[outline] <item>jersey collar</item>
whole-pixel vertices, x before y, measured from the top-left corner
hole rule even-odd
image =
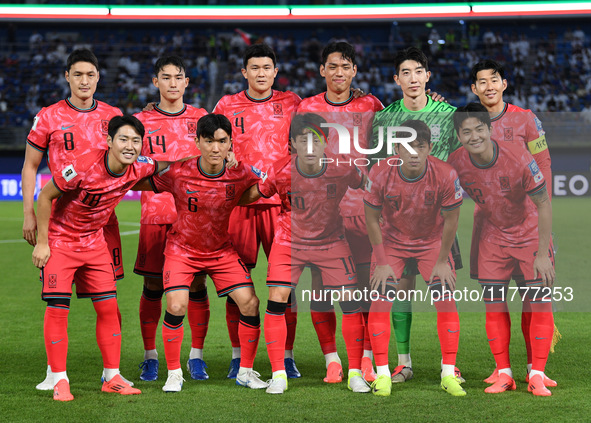
[[[475,167],[479,169],[487,169],[493,166],[496,162],[498,158],[499,153],[498,150],[498,145],[496,141],[492,140],[491,140],[493,144],[493,159],[488,163],[484,165],[480,165],[474,161],[470,155],[469,154],[470,160]]]
[[[424,170],[418,177],[414,178],[409,178],[404,175],[400,166],[397,169],[399,175],[403,181],[410,183],[414,183],[420,181],[425,175],[430,165],[430,163],[428,159],[427,159],[425,168]]]
[[[311,175],[304,172],[300,169],[298,161],[296,156],[295,162],[297,171],[300,175],[306,178],[316,178],[321,176],[326,172],[327,168],[327,166],[326,161],[323,161],[322,167],[320,171],[318,173],[314,174]],[[324,157],[326,158],[326,154]]]
[[[106,170],[109,175],[116,178],[120,178],[120,177],[124,176],[127,171],[127,167],[126,169],[123,173],[119,174],[112,171],[111,170],[109,167],[108,162],[108,149],[103,156],[104,164]]]
[[[82,109],[75,106],[71,103],[70,98],[66,98],[65,100],[68,106],[78,112],[85,113],[91,112],[91,111],[95,110],[98,106],[98,102],[94,99],[91,107],[86,109]]]
[[[324,99],[327,104],[338,107],[346,105],[352,102],[353,100],[353,92],[351,91],[348,99],[342,102],[333,102],[328,99],[327,92],[324,93]]]
[[[199,172],[205,177],[209,179],[216,179],[220,177],[225,173],[226,169],[226,160],[224,160],[222,170],[216,174],[210,174],[204,171],[201,166],[201,159],[202,157],[200,156],[197,161],[197,164]]]
[[[244,90],[244,92],[247,99],[251,101],[256,103],[260,103],[265,102],[269,100],[273,97],[274,92],[272,89],[270,95],[262,99],[256,99],[252,97],[248,94],[248,89]]]
[[[168,112],[165,111],[158,106],[159,105],[154,105],[154,110],[158,112],[163,115],[170,117],[173,117],[182,115],[187,109],[187,105],[183,103],[183,107],[180,111],[172,113]]]
[[[502,111],[498,114],[495,116],[491,118],[491,122],[494,122],[502,118],[507,111],[508,107],[508,103],[504,102],[504,106]]]

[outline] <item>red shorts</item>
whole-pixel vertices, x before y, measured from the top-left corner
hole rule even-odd
[[[123,279],[124,275],[122,256],[121,240],[119,230],[118,222],[114,212],[109,221],[103,230],[105,240],[107,244],[115,270],[116,280]]]
[[[68,251],[52,247],[49,261],[41,271],[42,293],[42,299],[46,301],[51,299],[70,298],[72,294],[72,286],[75,279],[76,293],[79,298],[89,297],[91,298],[112,297],[116,296],[116,281],[111,257],[107,249],[78,252]]]
[[[147,277],[162,278],[164,263],[164,251],[166,243],[166,237],[168,232],[172,226],[171,224],[141,224],[140,230],[137,257],[134,269],[134,273]]]
[[[369,265],[371,261],[371,255],[372,249],[367,232],[367,229],[365,221],[365,216],[348,216],[343,218],[343,222],[345,229],[345,235],[351,251],[354,261],[357,266],[365,265]]]
[[[401,277],[407,265],[412,265],[412,267],[417,268],[419,272],[429,287],[441,285],[439,279],[435,278],[432,284],[429,281],[438,257],[440,248],[440,243],[436,243],[432,248],[410,250],[398,248],[389,245],[385,246],[385,250],[388,262],[395,274],[397,278]],[[450,251],[448,258],[448,263],[455,275],[454,262]],[[377,264],[374,257],[371,266],[371,275]]]
[[[273,241],[276,225],[277,218],[281,210],[281,205],[261,205],[259,206],[240,206],[235,208],[231,213],[228,229],[233,246],[248,268],[254,268],[257,260],[261,243],[268,258],[270,253]]]
[[[205,273],[211,277],[215,286],[218,296],[224,296],[237,289],[242,288],[254,288],[250,273],[234,249],[228,249],[220,252],[220,256],[213,258],[191,258],[172,256],[166,256],[163,271],[163,286],[165,292],[181,289],[188,289],[192,283],[196,274]]]
[[[267,281],[267,286],[273,286],[296,287],[305,266],[315,266],[321,273],[324,289],[355,289],[357,282],[355,266],[351,252],[347,243],[343,241],[325,249],[302,250],[281,245],[275,244],[269,258]]]

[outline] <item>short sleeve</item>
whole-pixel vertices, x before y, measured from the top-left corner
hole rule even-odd
[[[443,179],[444,183],[442,195],[442,201],[441,206],[443,210],[448,211],[452,210],[462,205],[463,201],[462,190],[460,184],[459,177],[455,169],[446,166],[447,174],[445,178]]]
[[[379,167],[375,166],[370,170],[369,179],[366,186],[366,192],[364,196],[364,203],[373,208],[381,209],[383,204],[383,189],[381,181],[383,176],[383,173]]]

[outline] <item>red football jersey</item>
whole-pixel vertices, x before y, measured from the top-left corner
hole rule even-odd
[[[103,233],[103,228],[107,223],[115,208],[124,195],[141,179],[151,176],[157,169],[157,163],[150,158],[141,156],[122,174],[115,174],[109,168],[107,162],[107,150],[94,150],[86,154],[73,158],[54,171],[53,182],[58,189],[65,193],[53,203],[49,227],[49,247],[56,247],[73,251],[86,251],[101,248],[106,245]]]
[[[291,188],[289,192],[291,203],[291,234],[292,246],[299,249],[320,248],[327,248],[340,241],[344,240],[344,228],[339,205],[349,187],[355,189],[362,188],[363,175],[355,166],[324,164],[322,169],[317,175],[306,175],[300,169],[297,163],[297,159],[295,155],[291,161]]]
[[[502,144],[493,141],[494,151],[494,158],[488,166],[481,166],[472,161],[470,156],[465,148],[460,148],[450,155],[448,162],[457,170],[461,185],[468,194],[476,203],[480,210],[480,216],[484,219],[480,238],[499,245],[516,246],[538,242],[538,215],[536,206],[528,197],[544,188],[546,184],[543,174],[531,154],[521,146],[507,143]]]
[[[309,113],[314,113],[323,117],[327,122],[340,124],[349,130],[350,140],[350,154],[343,155],[339,153],[339,138],[335,128],[325,129],[329,139],[328,146],[325,152],[327,156],[347,161],[366,157],[366,155],[359,152],[355,149],[353,142],[353,135],[356,127],[358,132],[358,139],[360,147],[367,149],[371,147],[371,138],[372,124],[375,113],[383,109],[383,104],[373,94],[354,99],[352,94],[347,101],[340,103],[334,103],[328,100],[326,92],[314,96],[303,100],[297,108],[298,114]],[[360,216],[364,214],[363,205],[363,192],[359,190],[349,190],[341,203],[341,209],[344,216]],[[369,166],[359,162],[359,169],[366,174]]]
[[[492,131],[491,138],[499,143],[501,141],[514,143],[522,146],[531,153],[543,173],[548,188],[548,192],[551,197],[551,183],[552,179],[551,168],[551,159],[545,136],[545,132],[542,127],[542,123],[532,111],[524,109],[509,103],[505,103],[505,106],[501,114],[492,119]]]
[[[236,159],[266,171],[278,160],[289,155],[289,133],[292,117],[301,100],[299,96],[289,91],[283,92],[273,90],[271,95],[265,99],[258,100],[251,98],[246,90],[239,93],[222,97],[212,112],[225,115],[232,124],[233,151],[236,155]],[[262,198],[253,204],[279,204],[280,200],[275,197],[270,199]]]
[[[91,109],[80,109],[71,104],[68,98],[41,110],[36,116],[31,130],[27,139],[28,144],[40,151],[47,153],[50,171],[62,169],[62,164],[68,162],[74,157],[78,157],[94,149],[107,149],[106,139],[108,135],[108,123],[111,118],[118,115],[122,115],[121,111],[117,108],[100,101],[94,100]]]
[[[196,131],[198,119],[207,114],[206,110],[188,105],[184,105],[183,109],[176,113],[169,113],[164,111],[156,106],[152,111],[144,111],[135,115],[143,124],[146,130],[143,144],[142,155],[151,157],[157,160],[174,161],[191,156],[195,156],[200,154],[199,150],[196,145]],[[150,191],[143,191],[141,199],[141,224],[171,224],[176,220],[177,215],[172,194],[167,192],[158,194]]]
[[[382,224],[383,243],[394,247],[407,250],[425,249],[432,248],[432,245],[441,241],[444,221],[440,210],[451,210],[462,205],[462,194],[457,172],[452,166],[434,157],[428,156],[426,164],[426,168],[422,175],[415,179],[409,179],[404,176],[399,166],[388,166],[385,161],[371,169],[364,202],[371,207],[382,210],[383,226]]]
[[[235,168],[229,169],[225,167],[218,175],[209,175],[202,170],[199,164],[201,157],[182,162],[176,162],[156,175],[151,180],[156,192],[168,191],[173,195],[178,216],[167,236],[165,254],[193,258],[209,258],[219,256],[221,251],[231,246],[228,228],[230,215],[244,191],[266,177],[266,174],[251,166],[241,163]]]
[[[286,156],[273,164],[269,171],[266,181],[258,184],[258,189],[263,198],[270,198],[277,193],[281,201],[282,210],[277,219],[273,242],[282,245],[291,246],[291,203],[290,199],[291,185],[291,168],[292,156]]]

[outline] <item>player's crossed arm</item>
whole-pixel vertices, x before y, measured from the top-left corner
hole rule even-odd
[[[555,280],[555,271],[550,258],[549,254],[552,224],[552,209],[547,190],[544,186],[544,188],[529,196],[536,206],[538,211],[538,250],[533,265],[534,269],[534,279],[541,278],[544,286],[548,287],[552,286]]]

